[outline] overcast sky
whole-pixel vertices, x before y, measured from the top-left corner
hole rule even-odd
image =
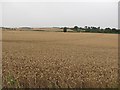
[[[47,27],[56,26],[54,27],[61,26],[69,26],[71,27],[76,25],[84,27],[85,25],[90,26],[99,26],[103,28],[108,27],[114,28],[113,27],[117,28],[118,26],[118,3],[116,2],[111,2],[107,1],[109,2],[6,2],[2,3],[2,22],[3,26],[14,27],[24,26],[39,27]]]

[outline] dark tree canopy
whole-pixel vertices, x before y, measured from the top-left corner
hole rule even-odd
[[[74,31],[80,32],[80,28],[78,26],[74,26]]]
[[[67,32],[67,27],[64,27],[63,30],[65,32]]]
[[[78,28],[78,26],[74,26],[74,30],[77,30]]]

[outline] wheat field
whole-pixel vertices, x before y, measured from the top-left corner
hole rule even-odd
[[[2,76],[3,87],[10,88],[18,88],[16,87],[23,88],[116,88],[118,83],[118,35],[116,34],[111,34],[89,33],[75,33],[65,32],[67,33],[61,32],[50,32],[28,31],[3,31],[2,34],[2,72],[3,78]]]

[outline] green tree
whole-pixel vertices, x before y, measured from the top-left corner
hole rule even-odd
[[[105,28],[105,31],[103,32],[107,33],[111,33],[113,31],[109,28]]]
[[[64,27],[63,30],[63,32],[67,32],[67,27]]]
[[[79,32],[80,30],[78,26],[74,26],[74,31],[75,31]]]

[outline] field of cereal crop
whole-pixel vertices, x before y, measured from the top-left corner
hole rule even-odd
[[[3,78],[2,83],[3,81],[3,87],[8,87],[6,88],[14,87],[27,88],[25,87],[34,88],[39,88],[37,87],[44,88],[101,88],[99,87],[105,88],[110,87],[108,88],[117,87],[118,57],[118,35],[116,34],[110,34],[88,33],[76,33],[52,32],[48,32],[26,31],[3,31],[2,34],[3,38],[2,43],[2,68]]]

